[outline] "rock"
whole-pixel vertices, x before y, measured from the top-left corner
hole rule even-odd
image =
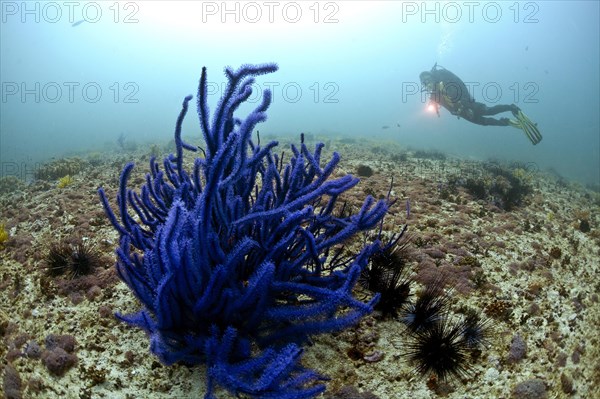
[[[536,378],[529,380],[525,381],[518,384],[513,388],[512,395],[514,399],[547,399],[547,388],[545,383],[543,380]]]
[[[507,359],[508,362],[512,364],[516,363],[523,359],[526,355],[527,347],[526,343],[521,336],[517,332],[514,336],[511,342]]]

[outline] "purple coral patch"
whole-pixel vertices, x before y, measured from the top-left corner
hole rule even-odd
[[[77,363],[77,356],[73,354],[68,353],[63,349],[58,347],[51,350],[47,350],[43,352],[42,356],[42,360],[44,364],[48,370],[51,374],[57,376],[61,376],[74,365]]]

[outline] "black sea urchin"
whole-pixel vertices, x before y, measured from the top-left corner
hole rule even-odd
[[[99,254],[93,246],[86,241],[78,240],[73,246],[73,250],[71,256],[71,267],[70,272],[72,277],[77,277],[90,274],[99,266],[101,262]]]
[[[50,276],[58,276],[64,274],[69,268],[72,250],[70,244],[65,241],[58,241],[51,244],[45,258],[45,268]]]
[[[406,306],[404,310],[401,318],[403,322],[407,327],[410,332],[417,332],[430,329],[444,318],[446,310],[446,305],[448,301],[448,297],[443,288],[446,283],[446,279],[441,277],[428,284],[425,289],[418,297],[415,302]]]
[[[469,364],[467,360],[468,348],[462,334],[462,324],[453,323],[446,318],[444,318],[428,328],[419,330],[411,335],[411,341],[408,345],[406,355],[415,365],[416,371],[423,376],[427,376],[431,373],[435,374],[438,380],[445,381],[451,376],[460,378],[466,375],[469,369]]]
[[[72,242],[64,240],[58,242],[52,243],[46,257],[46,269],[51,276],[58,276],[64,274],[72,278],[90,274],[93,270],[101,264],[101,258],[95,248],[86,241],[77,239]]]
[[[404,307],[411,294],[411,287],[412,279],[408,276],[406,258],[407,260],[407,248],[409,240],[403,237],[406,230],[406,226],[397,238],[379,253],[373,256],[368,267],[365,268],[361,274],[360,282],[363,287],[371,291],[380,293],[380,298],[378,302],[375,306],[375,309],[380,311],[385,316],[397,316],[398,310]]]
[[[487,342],[487,338],[489,330],[490,319],[481,317],[476,311],[470,310],[466,314],[464,319],[461,324],[461,334],[466,346],[470,349],[476,349]]]

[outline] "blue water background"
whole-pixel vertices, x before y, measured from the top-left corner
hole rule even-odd
[[[310,132],[322,138],[352,136],[398,142],[408,148],[434,149],[470,159],[500,159],[530,164],[541,169],[550,169],[570,179],[598,185],[600,177],[599,64],[599,3],[595,1],[481,2],[430,2],[360,1],[310,2],[74,2],[72,6],[59,2],[2,2],[0,76],[2,87],[0,110],[0,173],[27,176],[35,163],[83,151],[115,151],[119,135],[139,143],[170,140],[183,96],[195,93],[202,66],[207,66],[213,107],[224,83],[223,66],[276,61],[281,71],[259,80],[256,89],[273,88],[274,99],[267,122],[259,128],[261,133],[278,135]],[[419,74],[437,62],[460,76],[472,89],[475,99],[489,104],[516,103],[538,124],[545,139],[533,147],[522,133],[512,127],[482,127],[460,120],[442,109],[440,118],[427,110],[426,98],[420,93]],[[184,134],[189,137],[200,134],[196,118],[187,118]],[[248,106],[256,106],[259,90]]]

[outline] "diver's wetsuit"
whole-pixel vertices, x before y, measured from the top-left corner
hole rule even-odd
[[[490,107],[482,103],[476,102],[461,79],[449,71],[436,65],[429,71],[420,73],[420,79],[424,89],[431,93],[430,101],[436,104],[438,116],[441,105],[454,115],[461,117],[475,124],[490,126],[511,126],[523,131],[532,144],[536,145],[542,140],[542,136],[536,124],[529,119],[516,104],[504,105],[497,105]],[[502,118],[498,119],[484,117],[508,111],[512,112],[516,119]]]
[[[425,72],[421,74],[421,80],[423,84],[431,92],[430,101],[442,106],[454,115],[461,117],[473,123],[481,125],[509,126],[509,118],[496,119],[483,117],[509,111],[516,115],[520,108],[513,104],[509,105],[497,105],[490,107],[482,103],[476,102],[461,79],[445,68],[435,66],[430,72]]]

